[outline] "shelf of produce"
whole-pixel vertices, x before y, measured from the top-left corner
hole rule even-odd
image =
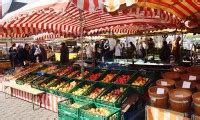
[[[99,81],[99,80],[101,77],[102,76],[106,73],[107,70],[99,69],[94,69],[93,71],[83,78],[88,81],[95,81],[93,82],[98,81]]]
[[[74,67],[64,76],[67,78],[72,78],[79,72],[81,68],[79,67]]]
[[[91,88],[90,86],[90,90],[89,88],[85,93],[82,94],[81,98],[84,100],[95,102],[97,97],[99,96],[106,90],[110,87],[109,84],[97,83],[95,83]]]
[[[86,92],[86,91],[92,87],[93,83],[86,81],[82,81],[82,82],[73,88],[69,93],[75,98],[80,99],[80,96]]]
[[[133,90],[138,92],[140,93],[144,93],[153,82],[155,78],[155,74],[154,72],[146,71],[138,71],[131,79],[127,84],[129,84]]]
[[[42,76],[39,76],[31,73],[27,75],[21,77],[16,80],[16,83],[20,85],[27,84],[31,84],[36,80]]]
[[[87,69],[84,70],[84,76],[82,78],[81,71],[80,69],[79,72],[70,79],[81,80],[86,76],[94,70],[92,69],[87,68]]]
[[[129,88],[129,87],[117,85],[112,85],[110,88],[105,91],[99,96],[97,97],[96,101],[102,104],[105,104],[111,106],[120,107],[122,103],[126,98],[128,94],[130,89]]]
[[[129,71],[125,70],[127,71],[124,70],[122,71],[119,72],[119,73],[112,81],[113,84],[123,85],[127,85],[127,84],[131,79],[132,78],[138,73],[135,71]]]
[[[80,108],[84,107],[83,106],[88,104],[87,102],[78,100],[76,99],[71,98],[67,98],[67,99],[62,101],[58,103],[58,113],[59,119],[71,120],[72,119],[80,119]]]
[[[66,66],[62,68],[57,71],[58,72],[53,74],[60,77],[63,77],[74,68],[71,66]]]
[[[109,84],[120,72],[120,70],[109,70],[104,73],[106,74],[104,74],[100,77],[98,81],[102,83],[108,83]]]
[[[88,104],[84,106],[81,108],[80,109],[80,119],[89,120],[93,120],[91,119],[98,120],[121,120],[121,112],[119,108],[111,107],[109,106],[96,103],[90,103],[92,104]]]

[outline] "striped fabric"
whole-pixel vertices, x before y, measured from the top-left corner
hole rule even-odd
[[[149,106],[146,106],[146,120],[190,120],[189,118],[185,117],[183,113],[181,113],[165,109],[157,108]]]
[[[37,3],[33,4],[29,4],[23,8],[18,11],[16,11],[10,15],[6,16],[1,22],[2,26],[0,30],[0,35],[4,34],[12,36],[20,34],[29,35],[37,34],[47,32],[66,36],[70,35],[75,36],[80,36],[80,22],[79,17],[80,19],[79,9],[72,3],[61,2],[54,4],[47,4],[41,5],[37,7]],[[84,33],[85,35],[90,34],[95,34],[103,32],[112,32],[129,34],[133,34],[139,31],[143,31],[159,29],[166,28],[180,28],[181,24],[180,23],[180,19],[168,12],[158,9],[153,9],[146,7],[139,7],[131,9],[131,14],[124,14],[123,12],[119,12],[117,16],[112,15],[99,9],[92,13],[84,10],[83,15],[84,21],[83,19]],[[22,11],[24,10],[29,12]]]
[[[151,7],[151,8],[164,10],[170,13],[175,15],[181,19],[184,20],[191,20],[195,21],[200,20],[200,1],[198,0],[108,0],[104,3],[108,12],[114,12],[119,9],[123,9],[123,7],[124,5],[128,7],[132,6],[147,7]]]

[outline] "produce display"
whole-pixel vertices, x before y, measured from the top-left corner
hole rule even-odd
[[[89,80],[94,81],[98,79],[101,75],[103,73],[98,72],[96,73],[91,74],[88,78],[85,79]]]
[[[45,73],[50,74],[54,73],[57,68],[58,67],[54,65],[50,65],[52,66],[49,66],[41,70],[41,72]]]
[[[77,74],[75,78],[76,79],[82,79],[83,77],[81,73],[81,72]],[[84,76],[88,75],[89,71],[85,70],[87,71],[84,71]]]
[[[103,79],[103,80],[100,81],[106,83],[107,83],[111,81],[116,75],[116,74],[109,73],[111,74],[107,74]]]
[[[90,98],[95,99],[104,89],[105,88],[101,88],[97,87],[87,96]]]
[[[74,95],[80,96],[81,95],[88,90],[88,88],[92,85],[83,85],[83,86],[79,88],[75,91],[72,92],[73,96]]]
[[[41,77],[37,79],[38,80],[34,82],[39,85],[40,84],[47,80],[48,79],[50,78],[43,76],[41,76]]]
[[[130,75],[127,75],[123,74],[117,78],[114,83],[121,84],[126,84],[129,79],[130,79]]]
[[[50,89],[56,90],[62,86],[65,85],[66,82],[61,82],[60,84],[56,85],[50,87]]]
[[[56,74],[58,76],[62,76],[66,74],[72,70],[72,66],[70,66],[68,67],[58,71]]]
[[[79,70],[74,70],[76,71],[72,71],[69,75],[67,75],[68,78],[72,78],[73,76],[79,72]]]
[[[132,85],[142,86],[146,84],[146,82],[150,79],[142,76],[138,76],[140,77],[136,77],[138,78],[134,81],[133,81]]]
[[[124,88],[117,88],[119,89],[115,89],[113,90],[109,93],[102,96],[101,97],[100,99],[104,101],[113,102],[114,103],[117,99],[125,90]]]
[[[58,79],[54,78],[56,79],[54,79],[49,82],[45,82],[40,85],[43,87],[47,87],[52,84],[56,82]]]
[[[62,87],[59,88],[59,91],[63,92],[67,92],[71,90],[73,88],[78,84],[76,81],[72,81],[72,82],[66,84]]]
[[[95,114],[103,116],[107,116],[111,113],[106,109],[101,107],[99,108],[91,108],[87,110],[89,112],[93,114]]]

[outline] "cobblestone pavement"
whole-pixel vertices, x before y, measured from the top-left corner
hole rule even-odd
[[[8,98],[6,100],[4,94],[5,93],[0,92],[0,120],[58,120],[58,118],[57,113],[51,111],[43,108],[39,108],[39,106],[35,105],[35,112],[32,108],[32,103],[19,99],[15,97],[10,97],[9,95],[5,96]]]

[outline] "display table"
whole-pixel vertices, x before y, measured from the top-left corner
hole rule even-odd
[[[43,92],[44,91],[40,92],[40,91],[36,89],[37,90],[30,89],[28,89],[32,87],[29,85],[13,85],[15,81],[9,81],[12,83],[10,83],[7,81],[5,82],[0,76],[0,91],[1,91],[7,94],[11,94],[10,95],[21,99],[32,103],[33,102],[35,103],[33,104],[35,104],[47,109],[51,110],[55,112],[59,111],[58,110],[57,103],[60,101],[64,100],[65,98],[51,94]],[[39,99],[35,97],[34,100],[32,99],[33,97],[31,93],[38,94],[40,93]],[[11,87],[4,88],[10,84],[12,84],[12,85],[9,86]],[[29,90],[26,90],[27,89]]]
[[[44,92],[45,91],[38,90],[34,88],[30,88],[32,87],[29,85],[19,85],[14,82],[4,82],[2,83],[4,86],[4,91],[7,91],[6,90],[7,88],[11,88],[11,90],[16,89],[21,91],[24,92],[30,93],[32,95],[31,100],[32,98],[33,110],[34,110],[35,101],[35,97],[36,99],[39,98],[39,105],[41,105],[41,97],[40,97]],[[5,92],[5,96],[6,98],[6,94],[8,93]],[[12,94],[12,91],[11,92]]]
[[[185,117],[186,115],[182,113],[177,112],[166,109],[163,109],[150,106],[146,106],[146,120],[190,120],[190,118]]]

